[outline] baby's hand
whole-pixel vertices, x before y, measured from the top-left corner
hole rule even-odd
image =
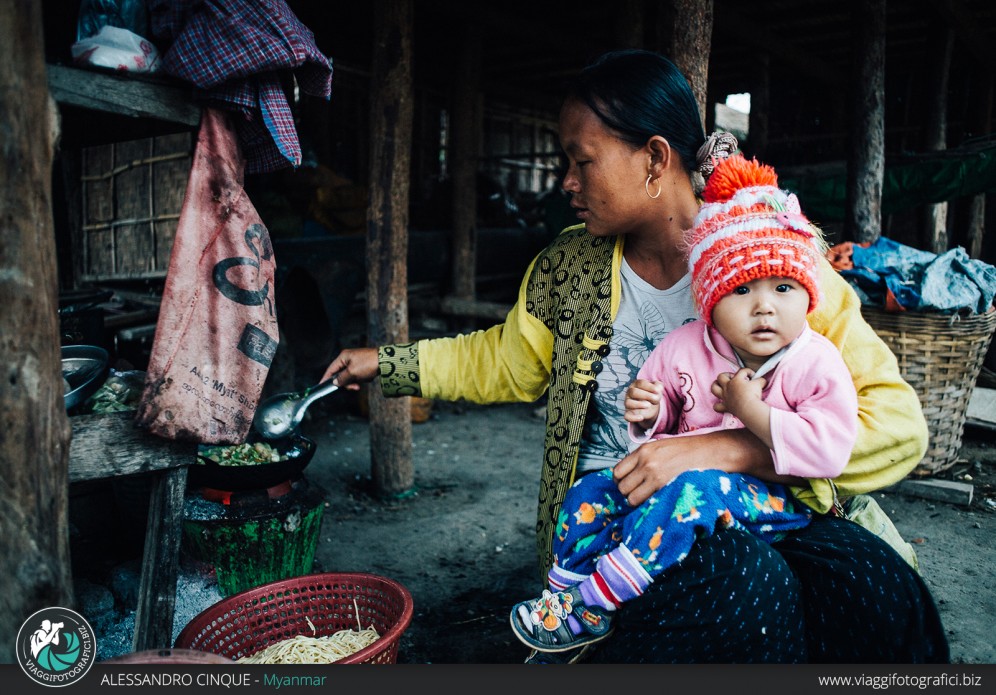
[[[743,413],[745,408],[762,400],[762,393],[766,382],[763,377],[752,379],[754,371],[743,367],[734,374],[728,373],[721,373],[711,387],[712,394],[719,400],[713,408],[718,412],[729,412],[738,417]]]
[[[628,422],[634,423],[643,429],[648,429],[655,424],[660,411],[660,405],[663,389],[661,383],[643,379],[637,379],[628,389],[626,394],[624,419]]]

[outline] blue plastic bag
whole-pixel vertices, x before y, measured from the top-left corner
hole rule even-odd
[[[148,16],[144,0],[82,0],[78,18],[76,41],[96,36],[104,26],[110,26],[128,30],[139,36],[144,37],[148,36]]]

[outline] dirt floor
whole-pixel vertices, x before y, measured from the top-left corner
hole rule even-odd
[[[436,402],[429,422],[413,425],[416,494],[393,502],[371,496],[368,423],[350,410],[318,412],[305,423],[302,432],[318,441],[318,452],[305,474],[326,490],[328,500],[316,562],[317,571],[370,571],[398,580],[413,593],[415,616],[401,643],[399,661],[411,663],[516,663],[528,652],[512,635],[507,620],[510,605],[535,594],[540,585],[534,561],[533,522],[544,424],[534,405],[479,406]],[[969,427],[964,438],[961,462],[937,477],[973,484],[974,496],[970,505],[945,503],[893,493],[878,493],[879,501],[917,551],[923,575],[934,593],[949,636],[954,663],[996,663],[992,629],[996,600],[996,446],[993,432]]]
[[[521,663],[528,650],[513,637],[507,621],[511,603],[531,596],[539,586],[534,547],[534,509],[538,482],[536,462],[542,450],[543,422],[531,405],[476,406],[434,402],[430,421],[413,425],[413,454],[416,485],[414,495],[395,501],[377,499],[371,494],[368,426],[366,420],[347,412],[334,414],[323,423],[315,417],[301,430],[319,442],[319,450],[305,474],[326,490],[330,504],[326,509],[316,566],[323,571],[367,571],[396,579],[411,591],[415,608],[413,620],[399,647],[400,663]]]

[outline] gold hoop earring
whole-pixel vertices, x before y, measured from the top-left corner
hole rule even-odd
[[[662,189],[661,183],[659,179],[656,180],[657,186],[657,193],[654,195],[650,194],[649,185],[652,178],[652,174],[649,174],[645,183],[645,188],[648,196],[652,199],[657,199],[661,195]]]

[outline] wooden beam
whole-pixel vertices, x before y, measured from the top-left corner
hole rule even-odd
[[[196,463],[197,444],[164,439],[150,434],[135,425],[133,410],[114,413],[80,415],[70,418],[72,434],[69,450],[69,483],[166,470]]]
[[[995,74],[990,74],[980,78],[977,82],[978,91],[975,96],[971,128],[973,135],[980,135],[989,132],[991,125]],[[980,260],[981,256],[985,232],[985,212],[987,205],[987,193],[981,193],[972,197],[969,204],[966,245],[971,258]]]
[[[929,50],[931,58],[928,62],[925,113],[923,139],[923,150],[927,152],[935,152],[947,149],[948,97],[949,74],[954,41],[954,31],[950,27],[941,29]],[[923,246],[937,254],[943,254],[949,249],[948,228],[948,201],[943,201],[925,206],[923,213],[924,239],[927,243]]]
[[[135,425],[133,410],[114,413],[83,415],[70,418],[73,434],[70,446],[69,481],[74,482],[147,473],[151,473],[152,481],[133,643],[133,651],[171,647],[184,501],[188,465],[196,464],[197,444],[164,439],[148,433]]]
[[[501,303],[476,300],[469,300],[459,297],[449,296],[442,299],[440,309],[443,313],[454,316],[468,317],[486,319],[493,319],[497,321],[504,321],[512,305]]]
[[[412,57],[414,0],[374,0],[374,40],[371,81],[370,152],[370,196],[366,253],[368,274],[367,287],[367,335],[371,345],[406,342],[408,338],[407,277],[409,176],[413,114]],[[410,404],[408,398],[386,399],[378,389],[371,389],[369,401],[372,477],[376,492],[381,496],[394,497],[410,491],[414,485]]]
[[[669,53],[673,61],[686,77],[696,98],[703,127],[707,125],[707,95],[709,60],[713,30],[713,0],[670,0],[673,7],[673,24]]]
[[[969,202],[967,230],[967,243],[969,256],[973,259],[980,259],[985,231],[985,213],[987,201],[987,194],[982,193],[973,196]]]
[[[77,68],[53,65],[47,65],[48,85],[53,97],[58,103],[137,118],[149,118],[191,126],[199,125],[201,109],[193,100],[193,90],[171,85]]]
[[[881,207],[885,161],[884,145],[886,0],[869,0],[854,5],[853,23],[856,28],[854,52],[855,58],[854,90],[851,107],[851,150],[849,154],[847,185],[847,204],[845,214],[845,234],[847,239],[859,242],[873,242],[880,237],[882,224]]]
[[[151,492],[140,582],[135,618],[135,631],[133,637],[133,651],[138,652],[153,649],[164,649],[172,646],[173,625],[184,512],[184,498],[187,476],[187,467],[179,467],[154,474]]]
[[[969,506],[973,498],[974,486],[970,484],[944,480],[918,480],[908,479],[886,489],[907,496]]]
[[[25,619],[42,608],[74,605],[69,546],[67,465],[70,431],[64,403],[59,348],[57,261],[52,204],[52,166],[58,127],[45,80],[42,1],[0,0],[0,136],[3,152],[0,167],[0,315],[0,364],[4,365],[0,390],[0,477],[4,497],[0,510],[0,554],[4,565],[0,577],[0,663],[14,663],[18,633]]]
[[[954,29],[958,36],[958,43],[967,49],[979,63],[982,68],[991,76],[996,73],[996,53],[993,49],[993,43],[978,27],[978,22],[973,19],[972,14],[966,7],[962,0],[940,0],[934,4],[937,11],[948,25]]]
[[[479,24],[475,19],[461,25],[457,34],[459,43],[455,62],[451,96],[452,104],[451,132],[452,136],[451,162],[452,220],[452,258],[451,275],[452,291],[456,296],[469,300],[474,298],[476,283],[475,277],[477,238],[477,191],[476,180],[483,125],[483,109],[481,101],[481,34]]]

